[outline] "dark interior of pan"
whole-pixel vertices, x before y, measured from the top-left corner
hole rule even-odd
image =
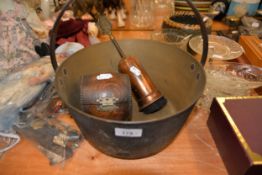
[[[118,42],[126,55],[137,57],[158,88],[168,101],[167,105],[159,111],[152,114],[145,114],[139,111],[138,106],[134,98],[132,100],[133,105],[131,121],[118,121],[102,119],[83,112],[80,107],[80,80],[83,75],[99,73],[117,72],[120,58],[116,50],[111,42],[106,42],[94,45],[88,48],[82,49],[67,59],[58,69],[56,73],[56,86],[58,93],[69,109],[72,115],[84,136],[94,147],[106,154],[116,157],[126,159],[134,159],[146,157],[155,154],[159,152],[171,143],[187,119],[195,103],[203,93],[206,79],[202,65],[189,54],[173,46],[155,41],[145,40],[123,40]]]

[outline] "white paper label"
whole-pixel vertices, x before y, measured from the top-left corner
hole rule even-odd
[[[135,66],[131,66],[130,69],[131,72],[137,76],[140,76],[141,75],[141,71],[136,67]]]
[[[135,129],[119,128],[115,128],[115,136],[122,137],[131,137],[135,138],[142,137],[143,130],[141,129]]]
[[[101,74],[96,77],[98,81],[99,80],[102,80],[109,79],[113,77],[112,74],[108,74],[110,73],[106,74]]]

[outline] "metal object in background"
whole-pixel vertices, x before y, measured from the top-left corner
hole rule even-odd
[[[118,52],[112,52],[113,48],[111,42],[101,43],[82,50],[67,59],[58,69],[56,75],[56,86],[59,95],[65,103],[85,137],[94,147],[106,154],[116,157],[127,159],[132,159],[146,157],[157,153],[170,144],[183,125],[190,113],[195,103],[201,96],[205,86],[205,74],[202,66],[189,54],[175,47],[154,41],[146,40],[126,40],[119,42],[127,54],[131,53],[139,58],[145,68],[152,77],[153,80],[167,98],[168,102],[166,106],[157,112],[147,115],[140,112],[137,104],[133,104],[131,121],[119,121],[103,119],[86,113],[81,110],[80,103],[80,79],[82,75],[91,74],[98,72],[116,72],[118,69],[116,65],[118,62]]]

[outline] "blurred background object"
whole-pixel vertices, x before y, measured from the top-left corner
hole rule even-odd
[[[230,60],[235,59],[239,57],[243,54],[244,50],[243,50],[242,46],[233,40],[226,37],[213,35],[210,35],[208,36],[209,40],[208,52],[208,56],[210,59],[219,60]],[[202,52],[202,42],[203,42],[201,37],[200,35],[192,38],[189,42],[189,47],[193,52],[195,54],[201,54]]]
[[[182,30],[175,29],[173,28],[165,28],[161,30],[156,30],[152,32],[151,39],[154,40],[162,42],[170,45],[174,45],[181,49],[186,50],[187,44],[189,40],[192,35],[187,33]]]
[[[187,33],[190,34],[195,35],[200,34],[200,27],[197,22],[196,18],[193,13],[194,12],[186,11],[175,11],[173,15],[167,17],[163,20],[162,27],[163,29],[168,28],[173,28],[178,30],[182,30]],[[213,20],[208,17],[203,15],[202,17],[208,32],[209,34],[211,31],[212,21]]]
[[[256,65],[257,66],[262,67],[262,40],[257,37],[258,36],[252,35],[241,35],[240,38],[239,42],[243,47],[245,50],[245,55],[246,57],[252,65]]]
[[[209,9],[212,2],[211,0],[192,0],[192,2],[195,6],[200,12],[208,12]],[[175,10],[180,11],[192,11],[192,10],[185,0],[175,0]]]
[[[252,17],[245,16],[241,18],[241,22],[242,24],[243,25],[239,26],[239,30],[241,34],[248,35],[254,35],[260,37],[258,38],[262,38],[262,22],[253,17]]]
[[[252,16],[254,16],[256,14],[256,10],[257,10],[259,6],[260,0],[232,0],[230,3],[230,5],[227,14],[229,16],[234,16],[241,17],[245,15]]]
[[[213,0],[211,4],[209,12],[213,13],[215,12],[216,14],[214,16],[214,20],[222,20],[226,15],[229,5],[229,1],[227,0]]]
[[[132,3],[134,3],[130,13],[130,20],[131,24],[135,26],[135,27],[142,28],[147,28],[152,27],[152,26],[154,22],[153,5],[154,5],[152,0],[137,0]]]
[[[205,66],[207,81],[206,87],[202,96],[196,105],[203,108],[209,110],[212,101],[214,97],[240,96],[248,96],[254,94],[255,88],[262,87],[262,68],[250,65],[233,62],[211,62]]]

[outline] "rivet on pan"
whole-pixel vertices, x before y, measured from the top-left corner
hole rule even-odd
[[[200,80],[200,73],[198,72],[196,76],[197,80]]]
[[[68,71],[67,73],[67,69],[63,69],[63,74],[66,75],[67,75]]]
[[[190,67],[192,71],[195,69],[195,64],[193,62]]]
[[[61,79],[59,79],[59,82],[62,87],[63,85],[63,80]]]

